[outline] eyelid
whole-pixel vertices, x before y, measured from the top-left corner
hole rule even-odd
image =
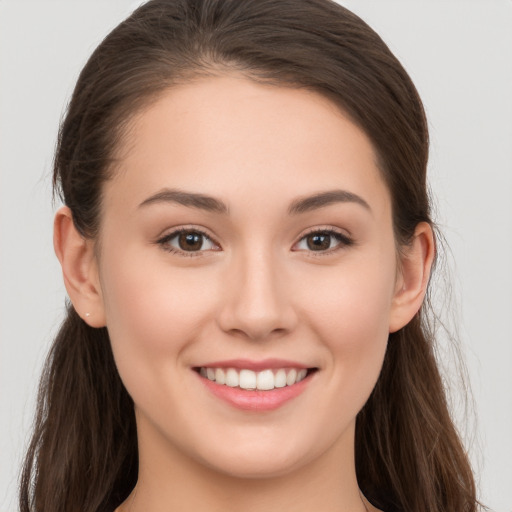
[[[181,226],[173,228],[165,234],[158,237],[154,243],[160,246],[165,251],[183,256],[192,257],[199,257],[204,255],[209,252],[222,250],[221,246],[214,237],[203,228],[191,225],[189,226]],[[317,226],[313,227],[302,233],[292,247],[292,251],[299,252],[304,252],[313,257],[319,256],[328,255],[353,245],[355,243],[351,236],[342,230],[331,226]],[[164,245],[180,234],[187,233],[198,233],[210,241],[217,248],[213,249],[203,249],[196,251],[186,251],[170,246]],[[336,246],[325,250],[313,251],[315,250],[293,249],[306,237],[316,233],[329,235],[335,237],[339,242]]]
[[[161,235],[156,239],[154,243],[160,246],[164,250],[170,253],[188,257],[200,257],[205,255],[204,253],[221,250],[221,246],[212,235],[211,235],[203,228],[195,226],[179,226],[181,227],[172,228],[163,235]],[[172,246],[168,246],[165,244],[182,233],[198,233],[207,239],[218,248],[214,249],[209,249],[194,251],[185,251]]]
[[[319,226],[310,228],[305,232],[301,234],[297,241],[293,245],[292,250],[299,252],[304,252],[313,257],[329,255],[346,248],[355,244],[355,242],[352,237],[341,229],[330,226],[326,227]],[[293,249],[295,247],[308,236],[316,233],[327,234],[333,236],[339,240],[339,242],[335,247],[324,250],[317,251],[300,249]]]

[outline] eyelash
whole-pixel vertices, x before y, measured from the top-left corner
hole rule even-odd
[[[205,250],[193,251],[184,251],[168,245],[170,241],[184,233],[201,235],[205,239],[210,240],[213,244],[218,246],[217,242],[214,241],[212,237],[208,235],[205,231],[197,228],[179,228],[157,240],[156,243],[162,247],[165,251],[182,256],[189,257],[199,257],[204,255]]]
[[[312,251],[314,250],[307,251],[311,257],[318,257],[327,256],[332,254],[338,251],[351,246],[354,245],[354,240],[347,235],[343,233],[332,228],[314,228],[304,234],[295,245],[301,242],[311,235],[320,235],[329,236],[337,240],[337,245],[333,247],[326,250],[318,251]]]
[[[205,255],[203,254],[209,250],[187,251],[178,249],[169,245],[169,242],[183,233],[196,234],[201,235],[204,239],[209,240],[213,245],[220,246],[216,241],[203,230],[196,228],[180,228],[164,236],[155,242],[162,247],[162,249],[170,253],[177,254],[181,256],[192,257],[200,257]],[[347,247],[354,245],[354,241],[348,236],[332,228],[322,229],[315,228],[304,234],[294,246],[301,242],[308,237],[312,235],[320,235],[334,237],[338,242],[336,246],[326,250],[316,251],[312,250],[308,251],[312,257],[318,257],[331,254]]]

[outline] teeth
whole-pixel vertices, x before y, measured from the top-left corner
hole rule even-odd
[[[225,384],[226,382],[226,378],[224,370],[220,368],[217,368],[215,371],[215,381],[220,384]]]
[[[287,384],[287,378],[286,371],[283,369],[279,369],[281,370],[278,370],[274,377],[274,386],[277,388],[285,387]]]
[[[302,369],[298,371],[296,383],[297,382],[300,382],[302,380],[306,377],[307,371],[306,369]]]
[[[281,388],[286,386],[290,386],[303,380],[307,374],[307,369],[279,369],[276,371],[269,369],[257,372],[247,369],[238,370],[233,368],[223,369],[224,368],[201,367],[199,373],[204,377],[219,384],[226,385],[230,387],[238,387],[248,390],[271,390],[275,388]]]
[[[245,369],[240,371],[239,380],[239,386],[244,389],[256,389],[257,385],[257,380],[256,373],[250,370]]]
[[[238,372],[234,369],[233,368],[229,368],[226,373],[226,377],[225,384],[230,387],[238,387],[239,385],[239,379]]]
[[[297,372],[295,369],[291,369],[288,373],[286,379],[286,384],[290,386],[296,382]]]
[[[271,369],[262,371],[257,374],[257,389],[262,390],[269,390],[274,389],[274,375]]]

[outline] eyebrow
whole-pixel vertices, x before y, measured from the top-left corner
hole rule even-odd
[[[165,203],[174,203],[193,208],[204,210],[212,213],[225,214],[229,214],[229,208],[224,202],[211,196],[198,193],[188,192],[176,189],[170,189],[166,188],[149,197],[142,202],[138,207],[144,207],[152,204]],[[360,196],[351,192],[344,190],[336,189],[317,193],[313,195],[294,200],[287,211],[291,215],[301,214],[328,206],[335,203],[354,203],[359,205],[371,212],[369,204]]]
[[[193,208],[204,210],[212,213],[225,214],[229,213],[229,209],[225,203],[213,197],[204,194],[187,192],[175,189],[164,189],[144,200],[139,206],[140,207],[158,203],[174,203]]]
[[[288,210],[289,214],[300,214],[314,210],[336,203],[354,203],[359,205],[371,212],[371,209],[368,203],[360,196],[351,192],[344,190],[337,189],[318,193],[313,195],[298,199],[292,202]]]

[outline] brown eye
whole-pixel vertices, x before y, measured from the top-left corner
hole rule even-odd
[[[197,251],[201,249],[203,244],[203,235],[199,233],[193,232],[185,232],[178,235],[178,244],[180,249],[184,251]]]
[[[205,251],[214,250],[218,250],[219,248],[207,235],[197,230],[186,229],[182,229],[165,236],[157,242],[163,248],[169,252],[182,253],[188,253],[192,255],[191,253],[198,253],[198,255]]]
[[[298,242],[294,248],[294,250],[313,252],[333,252],[334,250],[352,245],[353,241],[347,236],[333,230],[328,230],[324,231],[315,231],[311,232],[305,236]]]
[[[307,246],[310,250],[315,251],[320,251],[329,249],[331,246],[331,235],[326,233],[314,233],[306,237]]]

